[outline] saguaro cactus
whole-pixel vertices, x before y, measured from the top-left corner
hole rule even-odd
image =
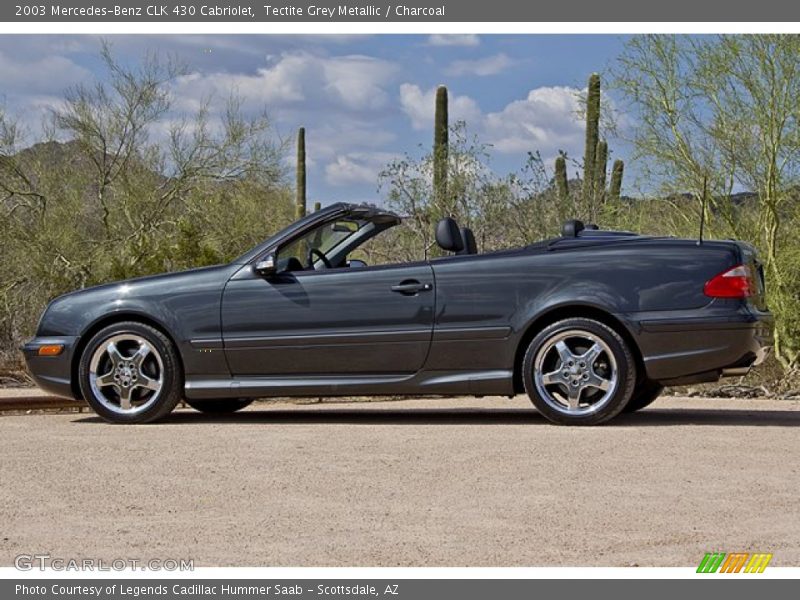
[[[448,168],[448,92],[445,86],[441,85],[436,89],[433,158],[434,163],[433,178],[434,203],[441,211],[446,203]]]
[[[586,109],[585,155],[584,161],[583,200],[588,204],[592,201],[594,192],[594,183],[596,156],[599,134],[600,96],[600,77],[596,72],[589,76]]]
[[[559,155],[555,160],[555,181],[558,201],[565,205],[568,199],[568,182],[567,175],[566,160],[563,155]]]
[[[305,139],[305,128],[301,127],[298,131],[297,140],[296,182],[295,216],[298,220],[306,215],[306,162]]]
[[[594,192],[594,207],[596,208],[602,205],[605,199],[606,185],[606,177],[608,153],[608,146],[606,140],[602,140],[598,142],[596,153],[595,162],[594,184],[593,182]]]
[[[623,161],[618,159],[614,161],[613,165],[609,190],[609,200],[613,202],[618,201],[620,197],[622,181],[623,177],[624,165]]]

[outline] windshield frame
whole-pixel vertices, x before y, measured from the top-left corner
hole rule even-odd
[[[354,204],[338,202],[311,213],[292,223],[249,251],[235,259],[230,264],[251,265],[263,259],[270,254],[274,253],[282,246],[322,224],[347,217],[357,220],[370,221],[377,218],[389,218],[401,222],[401,217],[392,211],[368,204]]]

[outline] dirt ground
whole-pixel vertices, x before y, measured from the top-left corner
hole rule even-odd
[[[549,426],[522,397],[315,405],[258,405],[228,418],[213,418],[188,410],[178,411],[165,423],[143,426],[111,426],[88,413],[0,416],[0,566],[11,565],[16,554],[46,553],[65,558],[192,558],[197,566],[630,566],[695,566],[707,551],[757,551],[774,553],[773,566],[800,566],[800,401],[664,398],[646,410],[591,429]]]

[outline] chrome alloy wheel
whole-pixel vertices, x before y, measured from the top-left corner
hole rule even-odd
[[[164,372],[163,361],[157,350],[140,335],[123,333],[112,336],[99,345],[92,356],[89,366],[89,381],[91,390],[96,400],[109,410],[121,414],[135,414],[145,410],[157,401],[162,391]]]
[[[546,341],[535,355],[533,377],[537,391],[548,405],[559,412],[569,415],[585,415],[599,411],[611,400],[617,388],[619,378],[616,360],[608,345],[596,335],[584,330],[574,329],[561,332]]]

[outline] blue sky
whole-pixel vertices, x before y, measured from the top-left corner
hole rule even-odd
[[[408,153],[419,154],[419,144],[428,146],[432,139],[433,92],[438,83],[449,86],[451,119],[463,118],[482,141],[492,144],[492,166],[502,174],[521,168],[527,151],[539,150],[549,163],[561,148],[576,158],[582,157],[583,125],[576,116],[578,91],[583,88],[589,74],[609,67],[626,42],[623,36],[589,35],[466,35],[430,36],[405,35],[293,36],[128,35],[107,37],[119,58],[132,61],[152,50],[176,54],[188,64],[190,74],[174,84],[177,110],[191,112],[205,96],[217,98],[219,107],[234,89],[244,98],[244,109],[254,114],[266,108],[280,136],[291,137],[299,126],[307,127],[309,200],[326,204],[337,200],[381,202],[376,175],[392,158]],[[103,75],[98,55],[101,40],[94,36],[41,35],[0,35],[0,80],[7,110],[29,124],[35,133],[41,112],[58,103],[65,88]],[[625,144],[613,139],[610,144],[617,157],[626,157]]]

